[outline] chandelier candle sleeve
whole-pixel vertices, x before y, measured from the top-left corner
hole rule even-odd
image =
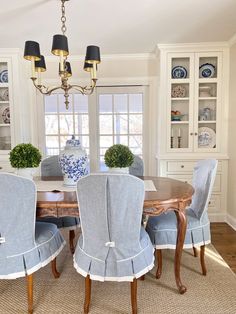
[[[59,76],[61,82],[59,86],[46,86],[41,83],[41,72],[46,71],[46,67],[44,57],[40,53],[40,48],[38,43],[34,41],[25,41],[24,59],[31,61],[32,67],[32,72],[31,79],[36,89],[41,93],[45,95],[49,95],[58,90],[62,89],[64,93],[66,109],[70,108],[69,107],[69,91],[73,89],[80,93],[84,95],[88,95],[92,94],[97,83],[97,64],[101,63],[100,50],[98,46],[91,45],[87,47],[85,61],[84,70],[90,73],[90,84],[86,86],[82,86],[74,84],[70,84],[68,80],[72,73],[71,66],[67,59],[69,55],[68,41],[65,34],[67,29],[66,25],[65,6],[65,2],[68,2],[70,0],[61,0],[61,21],[62,25],[61,28],[62,34],[57,34],[53,36],[52,48],[51,50],[52,54],[59,57]],[[35,72],[37,72],[37,78]]]

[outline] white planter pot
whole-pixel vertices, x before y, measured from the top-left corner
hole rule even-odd
[[[16,170],[16,174],[23,177],[33,180],[33,176],[35,171],[35,168],[19,168]]]
[[[129,167],[125,167],[121,168],[117,167],[112,167],[114,168],[109,168],[109,172],[122,173],[127,173],[125,174],[129,173]]]
[[[82,177],[88,174],[88,160],[87,156],[86,151],[82,149],[81,145],[79,140],[75,139],[73,135],[71,139],[66,142],[66,146],[64,150],[60,153],[59,157],[59,161],[62,171],[64,178],[64,185],[71,186],[75,186],[78,180]]]

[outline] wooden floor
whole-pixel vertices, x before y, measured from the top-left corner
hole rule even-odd
[[[228,224],[224,223],[211,223],[211,231],[212,243],[216,249],[227,263],[234,272],[236,273],[236,231],[229,226]]]

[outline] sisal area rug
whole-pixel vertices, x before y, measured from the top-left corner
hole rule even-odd
[[[188,290],[184,295],[180,295],[177,290],[174,277],[173,266],[174,251],[170,250],[163,251],[163,274],[160,280],[155,279],[155,267],[150,273],[146,275],[145,281],[138,281],[138,312],[148,314],[185,314],[196,313],[209,314],[236,313],[236,276],[227,265],[216,251],[212,245],[209,245],[206,250],[206,262],[208,273],[206,277],[201,275],[199,258],[194,258],[191,250],[184,251],[182,258],[181,278]],[[36,272],[34,276],[34,314],[48,313],[63,314],[83,313],[84,287],[84,278],[76,272],[73,266],[72,256],[67,245],[57,259],[58,265],[58,269],[61,273],[60,279],[54,279],[49,265]],[[131,313],[130,296],[130,287],[129,283],[100,282],[92,281],[92,293],[90,311],[91,314],[122,314]],[[26,291],[25,278],[21,278],[16,280],[0,280],[0,314],[16,314],[27,313],[27,296]],[[67,237],[68,232],[63,234]]]

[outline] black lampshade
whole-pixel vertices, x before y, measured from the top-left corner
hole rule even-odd
[[[69,54],[68,43],[67,37],[64,35],[58,34],[53,36],[53,41],[52,48],[51,52],[55,55],[59,56],[60,55],[60,51],[63,51],[63,56],[67,56]]]
[[[100,50],[98,46],[88,46],[87,48],[86,55],[85,59],[87,63],[91,63],[96,62],[97,64],[101,62],[100,55]]]
[[[93,65],[85,61],[84,64],[84,70],[88,72],[90,72],[93,67]]]
[[[45,72],[46,70],[46,68],[45,59],[43,55],[39,56],[41,57],[39,61],[35,61],[35,70],[37,73],[40,68],[41,70],[41,72]]]
[[[67,74],[68,77],[72,76],[72,72],[70,62],[66,62],[65,70]]]
[[[31,60],[38,61],[40,60],[40,48],[39,43],[38,43],[34,41],[27,41],[25,42],[24,57],[27,60],[33,61]]]

